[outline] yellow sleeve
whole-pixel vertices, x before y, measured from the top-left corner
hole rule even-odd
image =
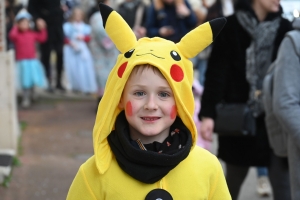
[[[90,186],[89,185],[89,184],[83,169],[83,166],[81,166],[72,183],[67,196],[67,200],[97,200],[97,199]]]
[[[230,200],[232,199],[230,194],[228,188],[225,178],[223,170],[219,160],[216,157],[216,169],[215,176],[212,177],[211,183],[211,187],[209,195],[209,200],[221,200],[219,199],[226,200]]]

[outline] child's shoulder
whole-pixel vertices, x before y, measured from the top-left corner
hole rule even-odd
[[[175,173],[182,174],[177,178],[180,179],[184,179],[184,177],[192,177],[198,180],[200,176],[202,180],[215,179],[215,180],[219,178],[222,174],[222,167],[220,162],[216,156],[207,150],[197,146],[195,146],[191,151],[187,158],[183,161],[174,169],[174,173],[177,172]]]
[[[216,157],[214,154],[207,150],[201,147],[196,145],[191,152],[192,153],[197,154],[201,154],[207,156],[211,156]]]
[[[92,168],[96,168],[96,164],[95,155],[91,156],[88,160],[87,158],[86,162],[85,162],[80,166],[83,168],[87,168],[91,169]]]
[[[215,166],[219,166],[220,163],[217,157],[213,154],[207,150],[201,147],[197,146],[195,146],[191,151],[189,156],[192,161],[196,164],[199,163],[197,164],[203,165],[203,161],[204,162],[210,165]]]

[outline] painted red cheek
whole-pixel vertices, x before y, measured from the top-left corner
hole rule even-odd
[[[128,62],[123,63],[119,68],[118,71],[118,75],[121,79],[122,77],[124,72],[127,66]]]
[[[174,63],[171,67],[170,71],[171,77],[172,77],[174,81],[179,82],[181,82],[183,80],[184,76],[183,69],[182,71],[181,67],[175,64]]]
[[[126,110],[125,111],[128,116],[132,116],[132,105],[130,101],[129,100],[126,104]]]
[[[173,105],[171,110],[171,114],[170,115],[171,119],[175,119],[177,114],[177,110],[175,105]]]

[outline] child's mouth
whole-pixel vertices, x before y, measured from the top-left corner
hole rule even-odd
[[[146,121],[154,121],[160,119],[160,117],[142,117],[140,118]]]

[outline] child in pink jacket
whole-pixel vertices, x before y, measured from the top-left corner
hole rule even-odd
[[[26,108],[30,106],[31,102],[31,95],[33,95],[33,90],[34,86],[43,88],[47,87],[47,83],[43,67],[39,60],[37,59],[35,45],[36,42],[44,42],[47,40],[46,23],[42,20],[37,20],[36,24],[38,31],[33,31],[30,27],[31,15],[23,10],[18,13],[15,19],[15,24],[9,33],[9,38],[13,43],[15,48],[17,68],[17,75],[18,87],[22,92],[22,106]]]

